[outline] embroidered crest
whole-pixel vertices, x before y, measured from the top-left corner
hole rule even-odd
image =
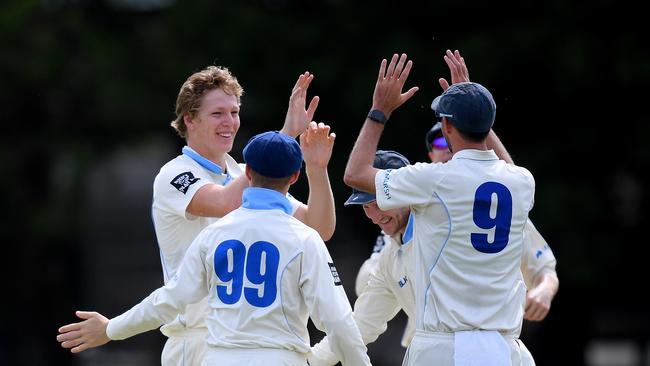
[[[173,186],[179,191],[185,194],[190,186],[201,179],[196,177],[190,172],[185,172],[178,175],[169,183]]]

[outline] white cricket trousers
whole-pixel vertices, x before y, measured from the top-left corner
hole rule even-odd
[[[455,366],[454,353],[454,348],[455,342],[454,333],[428,332],[417,330],[414,338],[408,348],[402,366]],[[511,366],[535,366],[534,360],[531,354],[522,341],[514,337],[503,336],[510,351]]]
[[[205,358],[201,366],[307,366],[307,355],[283,349],[261,348],[256,349],[234,348],[226,348],[208,347]]]
[[[169,337],[164,346],[161,356],[161,366],[200,366],[207,350],[206,338],[207,332],[200,331],[180,336]]]

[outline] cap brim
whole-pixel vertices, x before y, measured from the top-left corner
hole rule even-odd
[[[438,96],[432,101],[431,108],[435,113],[437,111],[438,107],[441,97],[442,96]]]
[[[376,200],[376,196],[372,194],[364,192],[359,192],[352,194],[344,204],[344,206],[353,205],[361,205],[366,204],[372,202]]]

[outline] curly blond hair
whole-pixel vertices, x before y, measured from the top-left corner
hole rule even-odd
[[[182,138],[186,138],[187,132],[187,127],[184,121],[184,117],[187,113],[194,118],[196,112],[200,109],[203,96],[207,93],[212,90],[221,88],[224,92],[237,98],[238,105],[240,104],[243,93],[243,89],[237,80],[226,67],[214,66],[210,66],[199,72],[192,74],[183,84],[180,90],[177,98],[175,111],[176,117],[170,124]]]

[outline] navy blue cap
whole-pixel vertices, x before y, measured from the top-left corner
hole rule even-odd
[[[431,106],[438,117],[446,117],[460,132],[481,133],[489,132],[494,122],[496,111],[496,104],[490,92],[480,84],[471,82],[465,82],[452,85],[442,94],[434,99]]]
[[[282,178],[291,176],[295,172],[300,170],[302,166],[303,157],[301,149],[297,141],[293,138],[277,131],[269,131],[253,136],[246,145],[243,151],[243,157],[245,162],[253,170],[266,177],[275,178]]]
[[[398,152],[387,150],[377,150],[375,156],[373,167],[380,169],[397,169],[411,164],[408,159]],[[352,205],[362,205],[376,200],[376,195],[354,189],[352,189],[352,194],[344,204],[345,206]]]

